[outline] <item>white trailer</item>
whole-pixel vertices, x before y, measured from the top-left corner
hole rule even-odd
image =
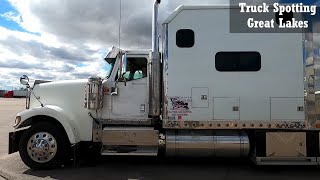
[[[27,97],[28,91],[26,90],[13,90],[13,97],[16,98],[20,98]]]
[[[319,133],[320,123],[316,119],[315,87],[314,82],[315,69],[312,61],[308,62],[304,75],[303,52],[303,33],[229,33],[229,6],[180,6],[163,22],[162,46],[163,52],[159,52],[157,25],[158,0],[154,5],[152,40],[152,50],[124,50],[114,47],[104,59],[113,67],[107,78],[92,77],[87,80],[79,80],[52,82],[36,81],[30,90],[31,94],[27,102],[27,109],[17,115],[14,126],[15,130],[9,136],[9,153],[19,151],[22,159],[28,167],[42,169],[56,167],[64,163],[66,159],[70,159],[69,154],[71,147],[97,147],[97,152],[103,155],[185,156],[224,157],[249,157],[257,164],[262,165],[271,164],[276,165],[291,164],[320,165]],[[28,78],[23,75],[20,81],[28,86]]]

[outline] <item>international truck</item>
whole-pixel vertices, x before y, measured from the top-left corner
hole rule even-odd
[[[153,7],[152,30],[152,50],[126,50],[114,46],[104,59],[112,67],[107,77],[94,76],[83,80],[69,80],[52,82],[37,80],[30,86],[28,78],[25,74],[20,78],[20,82],[29,88],[26,110],[17,114],[14,125],[14,130],[9,135],[9,153],[19,152],[23,162],[32,169],[46,169],[59,167],[67,161],[75,148],[97,147],[97,153],[104,155],[203,157],[240,157],[249,158],[258,165],[320,165],[319,133],[320,123],[316,109],[315,86],[316,59],[312,53],[307,53],[310,58],[304,64],[305,37],[303,33],[230,33],[229,6],[180,6],[163,22],[161,44],[158,31],[158,7],[161,0],[156,0]]]

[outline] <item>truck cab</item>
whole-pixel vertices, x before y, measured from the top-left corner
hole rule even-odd
[[[112,71],[108,80],[104,82],[103,87],[107,91],[104,97],[105,106],[101,110],[103,119],[111,119],[115,121],[123,120],[127,119],[134,120],[148,120],[148,89],[148,73],[147,73],[149,58],[149,51],[126,51],[120,55],[117,55],[121,58],[116,58],[107,56],[105,59],[109,62],[115,61],[115,65],[113,66]],[[114,47],[112,51],[116,50]],[[113,52],[108,53],[112,54]]]

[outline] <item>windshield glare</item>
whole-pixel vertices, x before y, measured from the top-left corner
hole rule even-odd
[[[109,78],[111,74],[113,68],[115,64],[115,59],[113,60],[109,63],[106,61],[107,65],[108,64],[106,68],[107,74],[106,78]]]

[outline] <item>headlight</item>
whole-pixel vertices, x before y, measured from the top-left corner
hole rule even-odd
[[[20,124],[21,120],[21,116],[16,116],[15,122],[13,126],[14,127],[15,127]]]

